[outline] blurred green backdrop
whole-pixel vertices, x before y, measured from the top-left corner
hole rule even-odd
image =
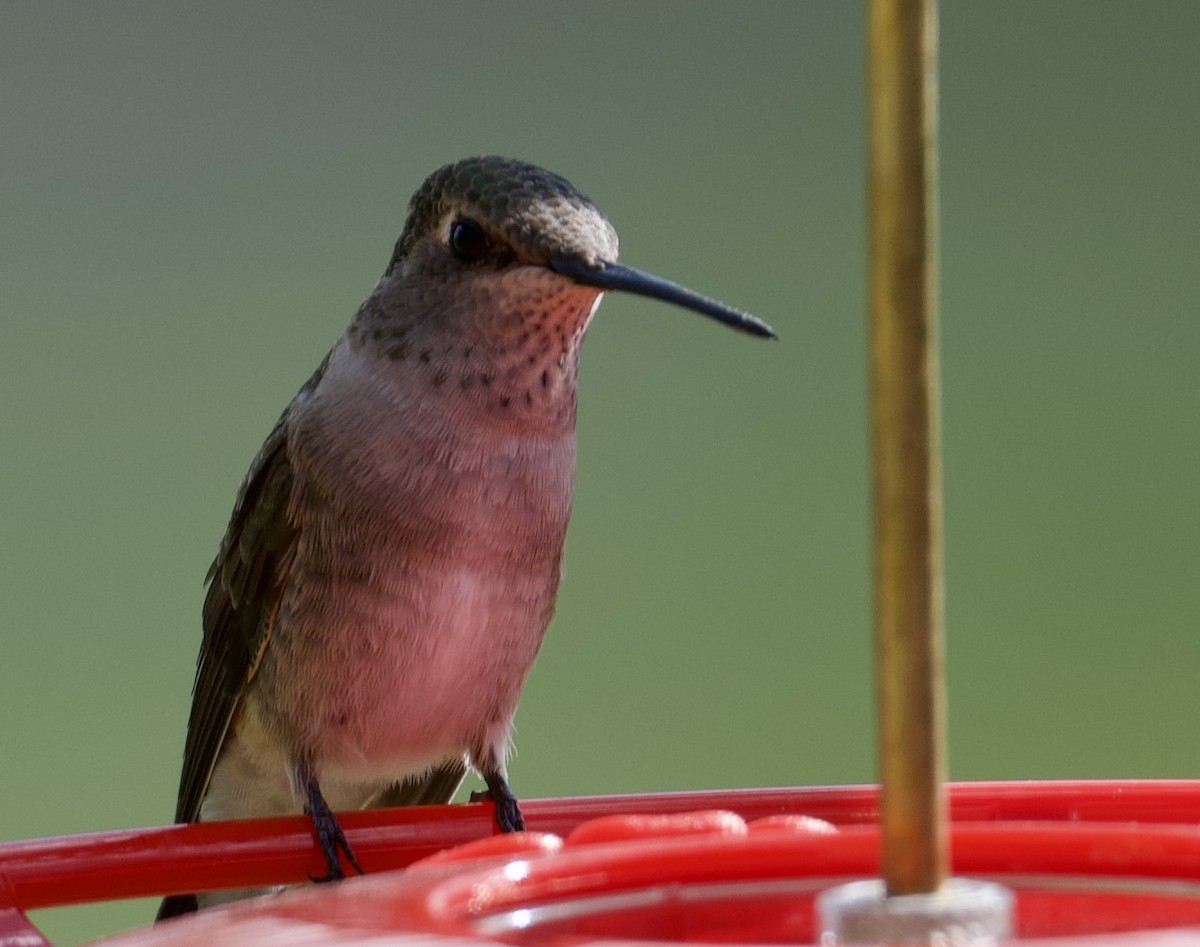
[[[873,772],[865,400],[862,20],[859,3],[649,4],[640,1],[584,4],[9,3],[0,8],[0,472],[0,839],[160,823],[171,817],[198,634],[202,582],[242,474],[273,421],[383,271],[411,192],[435,166],[473,152],[516,155],[564,173],[602,206],[620,230],[624,259],[760,313],[781,332],[779,345],[761,345],[655,303],[610,298],[595,323],[584,355],[577,504],[559,613],[521,705],[512,781],[520,796],[872,780]],[[1200,300],[1198,3],[947,3],[942,16],[942,187],[944,418],[952,774],[956,779],[1200,775],[1194,723],[1200,671]],[[46,931],[64,943],[150,919],[143,903],[39,914]]]

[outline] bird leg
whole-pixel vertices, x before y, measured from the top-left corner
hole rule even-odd
[[[495,807],[494,812],[495,822],[501,833],[509,833],[525,830],[525,823],[516,798],[503,775],[495,771],[490,770],[481,773],[487,786],[487,791],[472,792],[470,799],[472,802],[485,801],[492,801]]]
[[[305,785],[307,796],[306,811],[311,817],[317,842],[326,863],[327,871],[323,876],[309,876],[314,883],[322,883],[340,880],[346,876],[339,859],[339,850],[359,875],[364,874],[335,815],[324,799],[315,776],[309,776]]]

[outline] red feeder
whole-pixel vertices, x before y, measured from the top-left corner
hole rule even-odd
[[[488,806],[457,806],[346,814],[343,824],[369,876],[209,911],[114,938],[110,945],[261,944],[559,944],[660,942],[817,944],[813,906],[819,893],[846,880],[879,875],[875,788],[756,790],[529,801],[524,808],[533,833],[491,837]],[[999,881],[1016,893],[1016,942],[1111,945],[1200,944],[1200,781],[953,784],[949,788],[955,875]],[[296,882],[316,866],[307,821],[299,818],[150,829],[0,845],[0,944],[45,944],[22,911],[51,905],[191,890],[220,881],[241,886]]]

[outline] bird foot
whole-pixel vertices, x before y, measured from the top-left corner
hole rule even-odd
[[[335,815],[324,799],[315,778],[309,780],[307,787],[308,801],[306,809],[312,820],[317,843],[326,862],[327,872],[320,876],[309,876],[314,883],[325,883],[343,879],[346,876],[339,857],[339,851],[359,875],[364,874]]]
[[[490,801],[494,803],[494,819],[500,832],[505,834],[525,830],[525,823],[516,798],[504,777],[494,773],[484,773],[483,777],[487,785],[487,790],[473,792],[470,797],[471,802]]]

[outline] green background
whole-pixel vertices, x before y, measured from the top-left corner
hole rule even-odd
[[[556,169],[596,200],[622,233],[622,258],[754,311],[775,324],[783,341],[764,345],[653,302],[610,297],[593,326],[582,363],[578,494],[558,615],[521,704],[512,782],[522,797],[642,790],[870,781],[874,777],[865,391],[862,11],[858,3],[650,4],[8,4],[0,12],[0,839],[164,823],[172,812],[199,627],[201,584],[243,472],[271,425],[383,271],[412,190],[439,164],[476,152],[514,155]],[[951,771],[956,778],[1200,776],[1195,720],[1200,680],[1200,175],[1200,3],[947,3],[942,15],[941,232]],[[47,933],[64,942],[149,920],[143,903],[37,914]]]

